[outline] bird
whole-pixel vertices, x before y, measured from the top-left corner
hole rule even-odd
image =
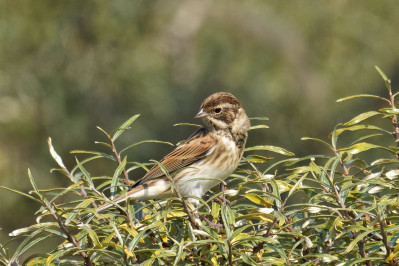
[[[171,180],[173,180],[173,184],[178,190],[182,197],[186,197],[193,206],[198,206],[199,202],[196,198],[200,198],[209,190],[220,183],[233,173],[238,166],[242,158],[250,127],[250,121],[242,105],[232,93],[218,92],[210,95],[203,101],[195,118],[201,118],[204,125],[196,131],[186,140],[165,156],[159,163],[155,165],[135,184],[129,190],[113,200],[113,204],[109,202],[97,207],[96,211],[100,212],[128,199],[135,200],[166,199],[175,196]],[[95,214],[90,213],[81,220],[87,219]]]

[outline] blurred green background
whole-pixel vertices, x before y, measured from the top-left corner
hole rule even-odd
[[[237,96],[246,109],[249,116],[268,116],[269,130],[251,132],[248,145],[265,144],[285,147],[299,156],[319,152],[320,146],[299,139],[304,136],[326,138],[336,123],[344,122],[362,111],[381,107],[379,102],[359,100],[351,104],[334,102],[338,98],[358,93],[386,94],[382,80],[373,67],[378,64],[392,80],[396,89],[399,79],[399,6],[396,1],[342,1],[264,1],[260,0],[238,1],[187,0],[183,1],[53,1],[0,0],[0,185],[27,192],[31,189],[27,176],[27,168],[30,168],[41,189],[67,185],[67,179],[48,171],[56,165],[49,155],[46,140],[51,135],[55,147],[68,167],[74,166],[75,156],[68,152],[75,149],[103,149],[94,145],[94,140],[104,140],[96,125],[108,130],[114,129],[131,116],[138,113],[142,115],[117,143],[119,148],[144,139],[157,139],[175,143],[189,136],[193,129],[189,127],[172,127],[177,122],[199,123],[193,119],[202,100],[212,92],[227,91]],[[5,190],[0,190],[0,242],[7,240],[9,231],[34,223],[33,213],[39,207],[32,202]],[[148,144],[129,151],[128,160],[147,162],[150,158],[159,159],[171,148],[165,145]],[[102,174],[112,174],[115,165],[106,165],[94,170]]]

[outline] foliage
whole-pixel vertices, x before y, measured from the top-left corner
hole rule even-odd
[[[348,121],[348,115],[363,111],[377,101],[357,101],[352,104],[337,104],[332,100],[348,94],[367,93],[383,95],[384,87],[371,66],[378,62],[394,82],[398,81],[399,39],[395,25],[399,25],[399,5],[393,0],[363,0],[361,6],[355,1],[268,1],[261,0],[237,1],[154,0],[150,1],[52,1],[1,0],[0,8],[0,184],[21,191],[27,191],[31,188],[26,180],[26,169],[30,168],[40,189],[65,186],[67,180],[47,174],[54,162],[48,154],[45,140],[47,136],[53,136],[58,153],[63,155],[63,162],[70,169],[76,164],[74,156],[66,155],[72,149],[97,150],[93,140],[102,138],[95,125],[111,131],[131,115],[140,113],[142,118],[133,126],[134,134],[124,134],[116,143],[122,148],[140,140],[157,139],[177,143],[181,138],[190,134],[190,127],[173,128],[172,124],[183,121],[190,122],[198,107],[199,101],[214,92],[224,90],[231,92],[238,98],[251,116],[262,114],[272,118],[268,123],[272,130],[256,130],[249,138],[248,147],[265,143],[288,148],[300,156],[323,153],[323,146],[311,141],[297,141],[302,136],[325,137],[338,121]],[[10,192],[4,192],[0,206],[0,243],[9,239],[7,232],[34,223],[31,201]],[[127,152],[130,161],[144,162],[167,152],[170,146],[150,144]],[[113,162],[106,162],[88,171],[95,176],[100,173],[112,176]],[[20,211],[15,215],[8,215],[16,209]]]
[[[96,142],[107,151],[73,151],[79,156],[73,169],[67,169],[49,141],[50,153],[60,167],[56,171],[66,176],[71,182],[71,186],[44,191],[38,188],[32,175],[27,173],[34,191],[28,194],[6,188],[41,204],[41,208],[37,212],[37,224],[10,233],[20,245],[11,253],[8,247],[9,243],[0,246],[0,262],[6,264],[21,263],[29,265],[44,264],[49,265],[84,264],[88,265],[111,263],[125,264],[140,263],[144,265],[197,265],[201,264],[218,265],[251,265],[266,264],[281,265],[300,264],[304,265],[331,264],[349,265],[360,264],[372,265],[386,263],[394,266],[398,263],[399,249],[399,217],[397,211],[398,200],[399,148],[383,144],[379,140],[393,135],[395,143],[399,143],[398,109],[394,106],[397,93],[393,93],[389,79],[377,68],[384,80],[388,91],[388,98],[371,95],[355,95],[338,100],[342,101],[363,97],[377,98],[388,105],[383,108],[362,113],[345,123],[336,126],[330,136],[330,142],[307,137],[304,141],[315,141],[329,148],[329,153],[293,158],[294,154],[284,149],[273,146],[263,145],[247,148],[245,157],[237,170],[227,181],[227,191],[214,189],[193,214],[197,223],[187,218],[187,210],[183,208],[183,200],[177,193],[176,198],[143,202],[129,202],[127,206],[115,204],[120,213],[114,209],[98,213],[93,210],[98,202],[108,202],[118,194],[128,189],[129,173],[142,168],[148,169],[149,164],[128,161],[125,151],[148,141],[137,143],[118,151],[115,144],[119,137],[139,116],[133,116],[111,134],[99,128],[105,134],[107,142]],[[115,173],[111,176],[92,176],[86,168],[90,164],[101,164],[103,160],[115,161]],[[32,248],[49,238],[59,238],[59,245],[50,251],[42,250],[23,257]],[[251,153],[264,150],[292,157],[279,160]],[[388,119],[394,126],[393,134],[379,124]],[[94,217],[82,223],[80,218],[91,212],[95,213]],[[372,161],[364,160],[362,154],[379,155]],[[223,228],[214,228],[206,221],[223,224]],[[345,135],[351,135],[356,139],[349,141]],[[220,195],[225,196],[228,201],[219,200]],[[266,127],[258,124],[252,130]],[[369,130],[379,132],[370,134]]]

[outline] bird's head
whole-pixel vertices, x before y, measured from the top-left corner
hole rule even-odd
[[[236,97],[229,93],[223,92],[219,92],[211,95],[205,99],[201,105],[200,110],[194,118],[201,118],[204,122],[208,129],[212,130],[223,129],[228,129],[237,132],[247,132],[250,126],[250,122],[246,114],[244,109]]]

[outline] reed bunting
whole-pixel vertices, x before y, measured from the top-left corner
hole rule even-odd
[[[172,178],[174,184],[178,189],[182,197],[188,197],[189,202],[195,206],[200,202],[192,196],[200,198],[210,189],[232,174],[237,167],[242,157],[250,126],[250,121],[239,101],[231,93],[219,92],[211,95],[204,100],[195,118],[202,118],[205,125],[194,133],[184,142],[163,158],[160,162],[164,169],[157,165],[151,168],[149,172],[127,192],[112,201],[118,203],[128,199],[139,200],[160,199],[174,196],[169,178]],[[97,208],[98,212],[113,206],[113,203],[107,203]],[[170,176],[165,175],[165,169]],[[93,215],[89,214],[84,219]]]

